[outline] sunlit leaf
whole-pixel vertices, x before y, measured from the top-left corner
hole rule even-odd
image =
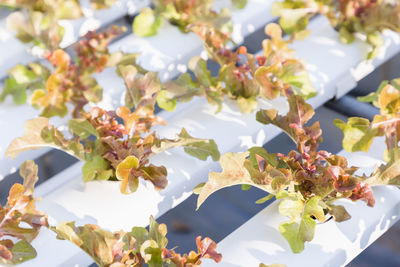
[[[343,148],[348,151],[352,152],[359,151],[368,151],[372,143],[374,137],[379,133],[378,129],[375,129],[371,127],[369,120],[362,118],[356,117],[352,117],[348,119],[347,123],[345,123],[339,119],[335,119],[334,123],[337,127],[343,131],[344,135],[343,144]]]
[[[25,131],[25,135],[22,137],[14,139],[5,152],[5,156],[10,156],[8,157],[14,158],[21,152],[34,149],[37,149],[49,146],[42,138],[41,135],[42,130],[49,125],[49,118],[40,117],[38,118],[29,120],[25,123],[24,127]]]
[[[87,138],[92,135],[97,137],[98,139],[99,135],[95,128],[85,119],[72,119],[68,122],[68,126],[72,133],[76,134],[77,135],[81,138],[83,139]]]
[[[134,34],[138,36],[145,37],[153,36],[157,34],[159,28],[161,27],[162,23],[162,17],[155,14],[151,8],[145,8],[141,10],[141,12],[135,18],[132,26]]]
[[[289,243],[293,252],[296,253],[302,252],[304,248],[304,244],[306,241],[310,242],[313,238],[315,230],[316,223],[312,216],[322,222],[325,220],[325,217],[323,209],[319,204],[320,199],[317,197],[313,197],[305,203],[300,200],[284,200],[280,203],[279,208],[279,212],[283,215],[290,216],[292,220],[280,224],[279,229],[281,233]]]
[[[198,198],[197,205],[198,209],[208,197],[213,193],[223,188],[228,187],[235,185],[244,184],[252,185],[258,187],[267,191],[268,187],[261,184],[258,184],[251,179],[251,175],[245,167],[245,163],[248,153],[227,153],[222,155],[220,159],[220,163],[222,168],[222,173],[214,172],[209,173],[209,178],[206,184],[202,188]]]
[[[113,171],[110,168],[110,164],[100,156],[97,155],[92,158],[91,159],[86,161],[82,168],[83,181],[87,182],[91,181],[95,179],[100,180],[107,180],[113,175]]]
[[[134,156],[129,156],[123,160],[118,166],[116,170],[116,175],[118,179],[122,181],[121,184],[121,192],[126,194],[127,193],[134,192],[137,190],[138,184],[138,177],[135,177],[134,171],[139,165],[139,160]]]

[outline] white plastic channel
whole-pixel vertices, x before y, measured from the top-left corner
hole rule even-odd
[[[224,255],[221,263],[217,265],[210,261],[204,261],[204,266],[234,267],[239,266],[258,266],[261,262],[267,264],[277,263],[284,264],[288,267],[307,266],[312,262],[312,266],[318,267],[327,266],[345,266],[391,227],[400,217],[400,189],[390,186],[380,186],[373,189],[376,202],[375,207],[371,208],[361,201],[355,202],[344,200],[337,201],[337,204],[343,204],[352,217],[350,220],[340,223],[333,221],[317,225],[314,239],[305,245],[304,251],[298,254],[292,253],[288,244],[279,232],[278,227],[280,223],[289,220],[284,216],[280,215],[278,211],[279,201],[275,201],[218,243],[218,251]],[[342,151],[338,154],[346,157],[351,165],[361,167],[360,172],[371,172],[374,165],[382,163],[381,159],[386,146],[382,138],[374,141],[369,153],[351,153]]]
[[[39,208],[49,213],[53,222],[59,222],[65,220],[76,220],[78,225],[89,223],[96,223],[109,230],[129,229],[133,226],[142,226],[147,225],[149,216],[153,215],[157,217],[178,204],[191,194],[192,188],[206,179],[209,171],[217,169],[217,163],[199,161],[185,154],[180,149],[154,157],[151,163],[164,165],[168,168],[169,176],[169,184],[165,190],[157,192],[148,184],[141,184],[138,191],[134,194],[124,196],[119,193],[118,185],[113,182],[92,182],[84,184],[81,179],[80,171],[81,163],[72,166],[51,179],[51,185],[46,182],[38,187],[37,193],[44,198],[38,203]],[[215,108],[207,104],[204,100],[189,103],[191,109],[185,109],[185,113],[175,115],[170,117],[168,121],[169,126],[157,129],[161,136],[171,136],[184,127],[194,136],[211,138],[215,139],[222,153],[230,151],[244,151],[248,146],[261,145],[270,140],[280,132],[277,128],[261,125],[255,121],[254,114],[244,115],[239,112],[236,105],[227,102],[220,113],[214,115]],[[312,78],[319,92],[318,96],[309,100],[315,108],[336,95],[336,83],[344,76],[364,64],[364,54],[365,45],[358,42],[351,45],[344,45],[340,43],[337,33],[333,30],[325,19],[321,18],[312,22],[311,29],[311,36],[304,41],[295,43],[294,48],[304,52],[303,57],[308,63]],[[29,266],[39,266],[44,262],[50,262],[54,265],[64,266],[64,264],[86,264],[91,261],[84,253],[70,245],[49,237],[50,233],[43,231],[33,243],[38,251],[38,258],[28,262]],[[385,36],[386,49],[382,50],[377,62],[383,62],[385,58],[399,49],[399,36],[388,31]],[[272,102],[264,102],[260,104],[266,108],[275,108],[282,112],[287,112],[287,104],[282,98]],[[337,59],[339,52],[347,56],[341,60]],[[306,54],[305,47],[312,47]],[[333,62],[327,66],[325,62]]]
[[[172,78],[181,72],[185,72],[187,62],[192,56],[200,55],[203,49],[202,43],[198,37],[193,34],[183,34],[174,26],[165,23],[156,36],[148,38],[141,38],[131,35],[121,39],[110,45],[110,49],[112,52],[120,50],[127,52],[138,52],[143,53],[139,59],[142,65],[150,70],[160,72],[160,76],[164,81]],[[9,130],[0,132],[0,158],[3,158],[5,150],[14,138],[23,134],[23,126],[26,120],[36,117],[41,113],[28,104],[20,106],[15,106],[9,96],[5,103],[0,104],[0,126]],[[269,10],[271,2],[262,0],[250,0],[245,9],[239,10],[233,9],[232,14],[235,31],[238,40],[241,40],[255,29],[258,29],[272,20]],[[122,79],[117,76],[114,68],[110,68],[95,76],[99,83],[104,88],[103,101],[97,105],[107,109],[113,109],[122,104],[123,93],[125,89]],[[43,149],[26,153],[20,155],[14,160],[7,158],[2,159],[0,166],[0,177],[13,172],[17,169],[24,160],[35,158],[43,154],[48,150]],[[54,125],[61,125],[67,121],[67,118],[62,119],[58,118],[52,118],[50,122]],[[174,113],[165,114],[163,118],[167,118]],[[178,107],[177,113],[183,107]]]

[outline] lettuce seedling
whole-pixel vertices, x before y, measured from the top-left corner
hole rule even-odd
[[[279,225],[279,230],[289,244],[294,253],[300,253],[304,248],[304,243],[313,239],[317,221],[322,223],[326,221],[328,213],[338,222],[348,220],[350,216],[343,206],[334,205],[335,201],[339,199],[362,200],[372,207],[375,202],[370,184],[366,182],[367,178],[354,175],[358,168],[349,166],[346,158],[318,149],[319,144],[322,140],[322,132],[318,121],[309,126],[304,126],[314,116],[314,110],[301,96],[291,95],[288,100],[289,104],[289,111],[285,116],[279,115],[276,109],[263,110],[257,111],[257,120],[264,124],[272,124],[283,130],[293,141],[297,145],[297,149],[290,151],[287,155],[268,153],[264,148],[254,147],[243,153],[229,153],[222,155],[220,161],[222,172],[211,172],[207,182],[198,186],[195,191],[199,194],[197,205],[198,207],[214,192],[225,187],[241,184],[254,186],[270,193],[256,203],[263,203],[274,196],[280,200],[279,207],[279,213],[291,219]]]
[[[371,48],[366,59],[371,59],[375,57],[383,43],[382,32],[387,29],[400,33],[400,5],[398,1],[386,0],[341,0],[337,1],[329,0],[283,0],[285,1],[273,3],[272,11],[273,15],[280,16],[279,22],[286,33],[293,35],[294,38],[298,37],[303,38],[307,33],[306,29],[310,18],[317,14],[321,14],[328,18],[332,26],[339,32],[340,38],[343,43],[352,43],[355,39],[357,34],[361,34],[365,36],[367,42]]]
[[[179,0],[153,0],[154,8],[155,9],[147,8],[142,9],[139,15],[135,17],[132,27],[134,33],[138,36],[146,37],[156,35],[164,19],[168,21],[173,25],[177,26],[182,33],[193,32],[204,31],[211,28],[223,35],[230,35],[232,29],[232,25],[230,11],[226,8],[221,9],[219,13],[213,10],[213,0],[195,0],[191,1]],[[232,3],[237,8],[244,8],[248,0],[233,0]]]
[[[70,241],[82,249],[101,267],[146,266],[155,266],[192,267],[201,266],[201,260],[208,258],[212,259],[217,263],[221,261],[222,257],[216,250],[217,245],[214,241],[207,237],[201,240],[201,236],[196,237],[197,252],[192,251],[188,254],[181,255],[170,249],[166,248],[168,241],[166,237],[167,232],[167,228],[165,224],[159,224],[150,216],[150,221],[149,230],[142,227],[133,227],[130,232],[119,231],[113,233],[102,229],[98,226],[89,224],[83,226],[77,227],[74,222],[64,222],[51,229],[58,234],[57,238]]]
[[[90,112],[83,114],[83,118],[71,119],[68,124],[72,137],[67,139],[63,133],[49,123],[49,119],[44,117],[35,118],[26,122],[24,136],[16,139],[11,143],[6,152],[6,156],[14,157],[23,151],[45,147],[51,147],[62,150],[85,162],[82,169],[84,181],[117,179],[121,182],[120,191],[125,194],[136,192],[140,178],[152,182],[157,191],[167,186],[167,169],[163,166],[156,166],[149,163],[149,157],[175,147],[183,147],[188,154],[202,160],[206,160],[210,156],[214,160],[218,160],[219,154],[216,143],[212,140],[194,138],[184,129],[173,139],[159,138],[154,131],[149,133],[155,125],[166,124],[164,120],[154,114],[156,99],[159,89],[155,86],[129,86],[130,92],[128,99],[132,102],[135,108],[133,112],[127,107],[121,107],[114,111],[106,111],[94,106]],[[129,71],[136,73],[133,66],[129,65],[120,68],[123,74]],[[133,76],[129,75],[125,77],[128,84],[136,84]],[[148,73],[149,77],[156,74]]]
[[[36,238],[42,226],[48,227],[47,215],[36,210],[35,204],[35,200],[33,196],[34,185],[38,180],[38,168],[33,161],[25,161],[20,168],[20,174],[24,180],[23,184],[15,183],[10,190],[6,205],[4,207],[0,205],[0,262],[7,264],[18,264],[36,257],[36,250],[31,246],[30,242]]]
[[[200,57],[193,57],[189,63],[189,69],[194,73],[194,79],[187,73],[180,75],[178,79],[164,83],[165,90],[159,96],[157,100],[160,107],[169,110],[173,110],[178,101],[187,102],[195,96],[205,96],[210,103],[218,106],[218,112],[221,108],[225,96],[236,100],[242,112],[249,113],[257,108],[257,98],[274,99],[282,95],[298,94],[307,98],[315,96],[316,92],[311,83],[304,65],[295,57],[293,50],[288,47],[288,42],[282,39],[282,31],[278,25],[271,23],[265,27],[265,33],[271,38],[263,40],[263,53],[259,55],[250,54],[245,47],[240,47],[234,52],[226,47],[223,40],[214,38],[212,34],[205,36],[205,45],[211,60],[217,63],[220,67],[218,75],[213,77],[207,67],[206,61]]]
[[[359,117],[350,117],[346,123],[338,119],[334,121],[335,125],[342,130],[344,134],[343,143],[343,148],[349,152],[364,151],[368,151],[375,137],[385,137],[386,149],[384,157],[387,163],[377,167],[372,175],[366,181],[372,185],[380,185],[384,184],[400,186],[400,178],[399,174],[400,166],[400,149],[399,145],[400,137],[400,79],[394,79],[389,82],[387,81],[382,82],[378,90],[364,97],[359,98],[360,101],[372,103],[375,106],[380,109],[380,114],[376,115],[372,121]]]
[[[26,102],[28,89],[33,90],[31,102],[34,107],[41,110],[41,116],[48,117],[58,116],[63,117],[68,114],[68,103],[73,106],[72,115],[74,118],[80,117],[85,105],[90,102],[95,103],[99,102],[102,98],[102,88],[92,76],[93,74],[102,72],[104,68],[119,65],[128,64],[135,64],[136,54],[124,54],[120,52],[110,53],[107,47],[110,41],[126,30],[122,27],[113,26],[108,29],[100,33],[88,32],[74,47],[76,55],[76,62],[72,62],[71,58],[64,50],[58,49],[47,54],[47,58],[53,67],[53,71],[38,63],[31,63],[26,66],[18,65],[9,71],[9,76],[6,80],[4,89],[0,97],[0,102],[4,101],[7,96],[11,95],[16,104],[22,104]]]
[[[7,25],[9,29],[16,32],[16,37],[24,43],[30,43],[47,51],[51,51],[58,49],[65,32],[65,28],[58,22],[61,20],[76,19],[82,17],[83,13],[78,0],[2,0],[0,5],[6,6],[15,9],[7,18]],[[94,9],[107,8],[113,4],[115,0],[91,0],[91,4]]]

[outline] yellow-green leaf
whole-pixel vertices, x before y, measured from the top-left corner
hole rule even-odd
[[[162,17],[158,15],[157,16],[151,8],[145,8],[141,10],[140,14],[135,17],[134,21],[132,26],[134,34],[141,37],[146,37],[153,36],[157,34],[158,30],[162,24]]]

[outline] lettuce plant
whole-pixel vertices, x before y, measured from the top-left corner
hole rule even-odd
[[[294,36],[302,37],[306,33],[306,28],[310,18],[316,14],[322,14],[328,19],[333,27],[339,32],[341,41],[345,43],[352,43],[355,39],[357,34],[361,34],[365,36],[367,43],[372,47],[367,56],[368,60],[374,58],[379,50],[383,43],[382,35],[382,31],[388,29],[400,33],[400,5],[398,1],[386,0],[286,0],[280,2],[276,2],[272,9],[273,14],[280,17],[280,23],[285,32]]]
[[[250,54],[245,47],[240,47],[234,52],[227,48],[222,41],[208,34],[205,39],[205,45],[211,60],[217,63],[220,67],[218,75],[213,77],[207,67],[206,61],[200,57],[193,57],[189,63],[189,69],[194,73],[194,79],[187,73],[180,75],[178,79],[164,84],[165,89],[158,97],[158,105],[167,110],[173,110],[178,101],[187,102],[195,96],[205,96],[210,103],[218,105],[218,111],[220,110],[225,96],[237,101],[241,111],[247,113],[257,109],[257,98],[274,99],[281,95],[299,94],[308,98],[314,96],[316,93],[309,80],[305,67],[295,56],[293,50],[288,47],[288,43],[282,39],[282,31],[278,25],[271,23],[265,27],[265,33],[271,38],[263,40],[263,53],[259,55]]]
[[[343,148],[349,152],[364,151],[368,151],[375,137],[384,137],[387,148],[384,157],[387,163],[377,167],[371,176],[367,180],[368,184],[377,185],[387,184],[400,186],[399,174],[400,164],[400,149],[399,145],[400,137],[400,79],[395,79],[390,82],[386,81],[381,84],[377,91],[359,99],[360,101],[373,103],[373,105],[380,109],[380,114],[376,115],[372,121],[359,117],[350,117],[346,123],[338,119],[334,121],[335,125],[342,130],[344,134],[343,143]]]
[[[156,166],[149,163],[149,157],[175,147],[183,147],[187,153],[202,160],[206,160],[210,156],[214,160],[218,160],[219,154],[216,143],[212,140],[194,138],[184,129],[173,139],[158,138],[154,131],[149,133],[154,125],[166,124],[164,120],[154,114],[156,99],[159,88],[155,86],[133,86],[131,91],[130,98],[135,108],[133,112],[127,107],[121,107],[114,111],[106,111],[94,106],[90,112],[83,114],[83,118],[71,119],[68,124],[72,137],[68,138],[57,128],[49,124],[49,118],[41,117],[27,121],[25,125],[25,135],[14,140],[7,149],[6,155],[13,158],[22,151],[47,147],[51,147],[62,150],[85,162],[82,170],[84,181],[117,179],[121,182],[120,191],[125,194],[136,192],[140,178],[152,182],[155,188],[159,190],[165,188],[167,184],[167,169],[163,166]],[[134,68],[130,65],[121,68],[122,73]],[[129,76],[127,82],[133,82],[134,76]],[[151,76],[156,74],[147,73]]]
[[[51,229],[57,233],[57,238],[70,241],[86,252],[99,266],[104,267],[145,266],[156,267],[160,266],[183,267],[192,267],[201,266],[202,260],[208,258],[213,259],[217,263],[221,261],[222,257],[216,250],[217,245],[214,241],[207,237],[203,239],[199,236],[196,238],[197,252],[192,251],[188,254],[181,255],[177,253],[172,249],[166,249],[168,241],[166,237],[167,232],[167,228],[165,224],[158,224],[151,216],[150,221],[149,230],[142,227],[133,227],[130,232],[119,231],[115,232],[110,232],[100,228],[99,226],[89,224],[77,227],[74,222],[64,222]]]
[[[30,43],[43,49],[49,51],[57,49],[63,38],[65,31],[64,27],[59,22],[60,20],[71,19],[76,19],[82,17],[83,13],[78,0],[0,0],[0,6],[7,6],[16,10],[7,17],[7,25],[10,30],[16,31],[16,37],[24,43]],[[94,9],[107,8],[115,2],[114,0],[91,0],[91,4]]]
[[[346,158],[318,149],[319,144],[322,140],[322,133],[318,121],[308,127],[304,125],[315,115],[312,108],[301,96],[292,95],[288,98],[290,110],[285,116],[279,115],[277,109],[261,110],[257,112],[257,120],[264,124],[272,124],[282,129],[297,145],[297,149],[290,151],[287,155],[268,153],[264,148],[254,147],[243,153],[229,153],[222,155],[220,161],[222,172],[210,172],[208,181],[204,184],[200,184],[194,191],[199,194],[198,207],[214,192],[225,187],[236,185],[254,186],[268,192],[267,196],[257,201],[257,203],[263,203],[275,196],[279,201],[279,213],[290,218],[290,221],[282,222],[279,226],[279,230],[289,244],[294,253],[300,253],[304,248],[304,243],[313,239],[317,221],[322,223],[326,221],[328,213],[338,222],[348,220],[350,216],[343,206],[334,204],[337,199],[362,200],[369,206],[374,206],[375,200],[367,177],[354,174],[358,168],[349,166]],[[399,179],[399,168],[391,170],[390,177]],[[378,179],[383,179],[389,174],[384,171],[374,174]]]
[[[36,257],[36,250],[29,244],[38,234],[42,226],[48,227],[47,219],[47,215],[35,209],[35,200],[33,196],[34,186],[38,179],[37,174],[38,168],[33,161],[27,161],[20,167],[20,174],[24,179],[23,184],[16,183],[11,187],[6,205],[4,207],[0,205],[0,261],[4,264],[18,264]]]
[[[118,65],[119,64],[135,64],[136,54],[124,54],[120,52],[110,53],[107,48],[109,42],[126,30],[121,27],[113,26],[99,33],[89,32],[74,47],[76,55],[76,62],[72,62],[71,58],[64,50],[58,49],[47,54],[47,58],[53,67],[53,71],[38,63],[31,63],[26,66],[18,65],[9,71],[9,77],[6,79],[4,89],[0,97],[0,102],[4,101],[8,95],[12,96],[15,104],[22,104],[26,102],[28,89],[33,90],[31,101],[32,105],[42,111],[41,116],[47,117],[58,116],[63,117],[68,114],[67,102],[73,106],[72,116],[76,118],[81,116],[84,106],[90,102],[95,103],[99,102],[102,98],[102,89],[95,79],[91,76],[95,73],[102,72],[104,68]]]
[[[48,228],[56,233],[58,239],[67,240],[78,246],[91,257],[100,267],[145,266],[160,266],[189,267],[200,266],[203,259],[208,258],[212,259],[216,262],[221,262],[222,256],[216,251],[217,245],[214,241],[207,237],[203,239],[199,235],[196,239],[198,252],[193,251],[183,255],[177,253],[172,249],[167,249],[167,228],[165,224],[158,224],[153,217],[150,217],[149,230],[142,227],[133,227],[130,232],[119,231],[113,232],[105,230],[94,224],[87,224],[83,226],[75,226],[75,222],[62,222],[55,226],[49,226],[46,214],[35,209],[35,201],[33,197],[34,186],[38,179],[38,166],[32,161],[26,161],[20,168],[21,175],[24,179],[23,185],[15,183],[10,190],[7,204],[4,207],[0,206],[0,262],[7,264],[18,264],[36,257],[37,253],[35,249],[30,243],[38,234],[42,226]]]
[[[132,27],[133,27],[133,32],[138,36],[153,36],[157,34],[158,30],[162,24],[163,18],[170,22],[173,25],[177,26],[181,32],[186,33],[192,31],[196,32],[206,30],[211,28],[221,33],[230,35],[232,24],[230,19],[231,17],[229,10],[225,9],[221,9],[219,13],[213,10],[213,0],[194,0],[190,1],[180,0],[153,0],[153,2],[155,9],[147,8],[142,9],[139,15],[135,17]],[[233,0],[233,5],[238,8],[244,8],[248,0]]]

